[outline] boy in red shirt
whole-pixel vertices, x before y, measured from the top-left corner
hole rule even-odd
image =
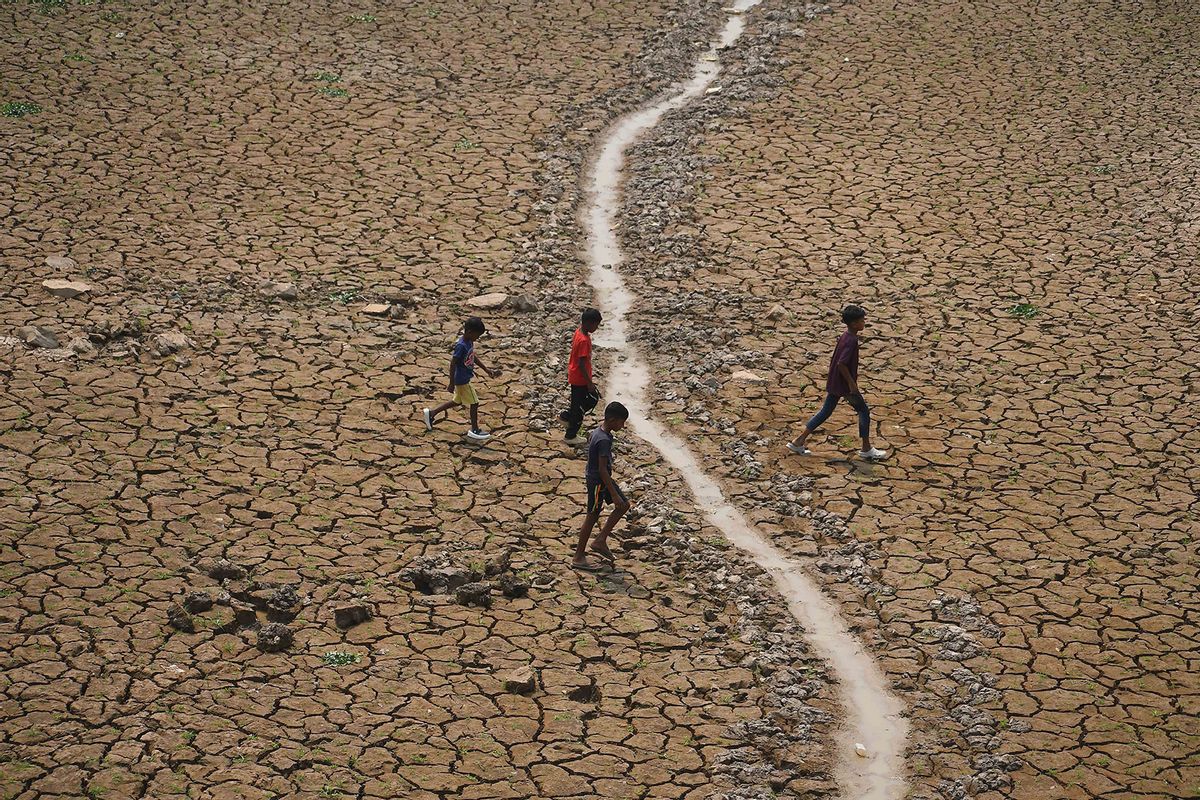
[[[570,407],[559,415],[567,424],[565,439],[567,444],[579,446],[588,441],[579,434],[585,414],[595,408],[600,396],[593,379],[591,333],[598,329],[602,319],[601,313],[596,308],[587,308],[582,313],[580,326],[574,334],[568,365],[568,379],[570,386]]]

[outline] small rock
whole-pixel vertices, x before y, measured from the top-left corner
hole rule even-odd
[[[218,559],[206,559],[199,563],[200,569],[211,578],[219,581],[240,579],[246,576],[246,569],[224,558]]]
[[[514,599],[527,596],[530,586],[528,582],[512,574],[504,574],[495,581],[495,585],[502,593],[507,598]]]
[[[155,336],[151,344],[152,349],[155,354],[161,356],[166,356],[181,350],[192,347],[193,343],[186,335],[179,331],[171,331]]]
[[[767,383],[766,379],[751,371],[742,370],[733,373],[730,377],[731,380],[739,382],[761,385]]]
[[[481,295],[468,300],[467,304],[475,308],[486,310],[492,310],[500,308],[508,301],[509,296],[507,294],[498,292]]]
[[[522,294],[513,299],[511,305],[516,311],[523,312],[532,312],[538,310],[538,306],[535,300],[530,295]]]
[[[292,645],[294,636],[291,630],[285,625],[278,623],[268,623],[259,630],[257,640],[257,648],[264,652],[279,652],[285,650]]]
[[[491,586],[483,582],[475,582],[463,585],[455,591],[455,599],[459,604],[467,606],[478,606],[484,608],[491,608]]]
[[[268,281],[262,284],[259,291],[266,296],[286,301],[295,301],[298,297],[298,291],[296,286],[291,283]]]
[[[91,292],[93,288],[90,284],[81,281],[77,281],[58,279],[49,279],[42,282],[42,286],[52,295],[66,299],[71,299],[83,294]]]
[[[391,310],[391,305],[384,303],[377,303],[364,306],[361,310],[365,314],[373,316],[387,316]]]
[[[59,347],[59,342],[54,333],[45,327],[37,326],[25,326],[16,331],[17,336],[28,345],[37,348],[42,348],[51,349]]]
[[[864,744],[860,743],[855,743],[855,752],[858,757],[864,758],[868,757],[868,753],[867,749]]]
[[[338,628],[347,629],[370,619],[371,613],[368,604],[357,602],[338,606],[333,609],[335,623]]]
[[[776,304],[766,313],[766,318],[771,321],[779,321],[787,319],[790,317],[790,313],[782,305]]]
[[[195,628],[193,620],[184,607],[174,602],[168,610],[168,623],[174,628],[183,632],[190,633],[195,633]]]
[[[90,355],[94,353],[95,349],[91,342],[84,338],[80,337],[75,337],[68,344],[68,349],[80,356]]]
[[[518,694],[529,694],[535,690],[537,683],[537,675],[532,667],[527,666],[516,669],[504,678],[503,685],[506,692]]]
[[[46,258],[45,262],[46,266],[59,271],[69,272],[75,270],[79,264],[73,259],[64,255],[54,255]]]
[[[188,612],[194,614],[208,612],[214,605],[214,600],[206,591],[193,591],[184,597],[183,608]]]

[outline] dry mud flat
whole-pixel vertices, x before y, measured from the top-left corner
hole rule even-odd
[[[682,487],[650,451],[631,442],[621,469],[641,507],[616,575],[579,575],[565,568],[582,498],[580,460],[555,442],[562,352],[586,296],[570,215],[583,156],[610,119],[661,89],[702,51],[721,13],[717,3],[465,7],[441,2],[374,10],[340,4],[46,3],[2,5],[4,102],[35,103],[42,111],[0,120],[5,136],[0,253],[7,285],[0,299],[0,529],[0,636],[0,794],[6,797],[589,797],[830,796],[828,743],[835,711],[824,670],[762,575],[699,523]],[[530,295],[540,312],[486,311],[492,334],[479,348],[506,373],[481,385],[492,444],[467,447],[457,421],[427,436],[416,416],[435,394],[467,299],[489,291]],[[47,280],[85,281],[91,289],[69,299],[46,291]]]
[[[950,797],[1175,798],[1200,794],[1200,677],[1197,533],[1200,417],[1196,410],[1199,224],[1193,132],[1197,127],[1197,10],[1192,4],[988,3],[900,4],[867,0],[805,22],[780,3],[765,3],[716,93],[691,113],[670,118],[637,154],[624,234],[645,302],[634,329],[659,368],[659,414],[724,470],[727,488],[784,546],[805,557],[868,632],[868,639],[913,711],[913,794]],[[782,448],[820,404],[827,357],[838,331],[837,310],[851,300],[870,309],[863,385],[874,407],[875,436],[895,457],[877,466],[856,461],[853,414],[839,409],[805,461]],[[732,378],[747,369],[764,380]]]

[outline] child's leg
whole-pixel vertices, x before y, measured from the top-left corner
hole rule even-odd
[[[792,444],[798,447],[803,447],[811,433],[828,419],[837,405],[839,399],[837,395],[828,394],[821,409],[810,419],[801,435],[793,440]]]
[[[862,452],[869,452],[872,448],[870,437],[870,418],[869,407],[860,393],[847,396],[847,402],[858,412],[859,426],[859,432],[862,442]]]
[[[454,407],[460,405],[455,401],[451,400],[443,403],[435,408],[431,409],[430,416],[431,421],[435,420],[438,415],[443,413]]]
[[[571,386],[571,393],[567,419],[567,427],[564,438],[571,439],[578,435],[584,419],[584,405],[587,395],[587,387]]]
[[[592,550],[611,559],[611,552],[607,545],[607,539],[621,518],[628,512],[631,505],[618,486],[618,496],[613,499],[613,509],[601,530],[592,543]]]
[[[471,430],[475,431],[479,430],[478,417],[478,403],[470,405],[469,410]]]
[[[588,511],[580,531],[574,555],[573,561],[577,564],[585,562],[586,548],[588,540],[596,523],[599,519],[600,513],[600,508],[598,507],[593,511]]]

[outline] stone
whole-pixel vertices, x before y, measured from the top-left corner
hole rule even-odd
[[[217,559],[205,559],[200,562],[199,568],[210,577],[219,581],[240,579],[245,577],[246,569],[222,557]]]
[[[294,638],[293,632],[285,625],[278,623],[269,623],[261,628],[258,633],[256,645],[258,649],[264,652],[282,652],[292,645]]]
[[[79,264],[73,259],[64,255],[54,255],[46,258],[45,262],[46,266],[59,271],[69,272],[75,270]]]
[[[523,312],[533,312],[538,310],[538,304],[530,295],[522,294],[513,299],[511,305],[516,311]]]
[[[490,293],[474,297],[468,300],[467,304],[472,307],[484,310],[492,310],[502,308],[508,300],[509,295],[497,292],[495,293]]]
[[[191,617],[184,607],[177,603],[173,603],[168,611],[168,622],[171,627],[186,633],[195,633],[195,628],[194,623]]]
[[[25,326],[16,331],[17,337],[30,346],[37,348],[53,349],[59,347],[59,341],[54,333],[45,327],[39,326]]]
[[[459,587],[454,594],[457,603],[467,606],[476,606],[484,608],[491,608],[490,584],[482,582],[472,582]]]
[[[864,758],[868,757],[868,753],[867,749],[864,744],[860,743],[856,743],[854,747],[855,747],[855,752],[858,757]]]
[[[151,348],[156,355],[165,356],[193,346],[193,342],[184,334],[180,331],[171,331],[156,335],[151,343]]]
[[[90,292],[94,289],[91,285],[85,282],[60,279],[49,279],[42,282],[42,286],[52,295],[66,299],[71,299]]]
[[[527,596],[531,585],[526,581],[512,574],[503,574],[494,583],[495,587],[499,589],[504,596],[511,599],[521,598]]]
[[[86,338],[76,337],[71,340],[68,344],[68,348],[77,355],[83,356],[95,353],[95,347]]]
[[[388,316],[391,310],[391,305],[384,303],[376,303],[363,306],[361,310],[365,314],[373,316]]]
[[[517,694],[528,694],[533,692],[537,685],[537,673],[531,666],[524,666],[510,672],[503,680],[503,687],[506,692]]]
[[[758,385],[762,385],[766,383],[766,379],[751,371],[742,370],[733,373],[729,378],[733,381]]]
[[[366,621],[371,618],[370,607],[364,602],[358,602],[348,603],[334,607],[333,611],[335,624],[338,628],[347,629]]]
[[[298,297],[298,291],[296,286],[291,283],[271,281],[266,281],[260,287],[260,291],[264,296],[286,301],[295,301]]]
[[[188,612],[193,614],[202,613],[211,610],[214,605],[214,600],[208,592],[197,590],[186,595],[182,604],[184,609]]]
[[[768,320],[776,322],[790,318],[790,313],[782,305],[776,304],[767,312],[766,317]]]

